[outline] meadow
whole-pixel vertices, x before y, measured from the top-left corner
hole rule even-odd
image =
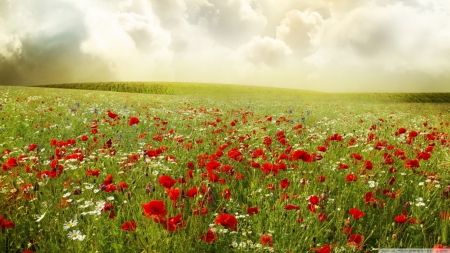
[[[28,87],[0,86],[0,226],[0,252],[335,252],[377,252],[381,248],[449,248],[450,210],[450,137],[449,94],[335,94],[263,87],[170,83],[100,83]]]

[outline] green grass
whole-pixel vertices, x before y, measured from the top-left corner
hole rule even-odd
[[[333,252],[352,252],[348,235],[342,232],[346,219],[350,219],[353,234],[363,235],[362,252],[376,252],[375,248],[430,248],[439,244],[448,245],[449,220],[440,216],[449,212],[450,200],[445,191],[450,184],[449,164],[450,122],[447,103],[432,103],[432,95],[406,94],[336,94],[262,87],[176,83],[162,84],[163,88],[153,89],[137,85],[116,83],[112,85],[83,84],[82,90],[41,87],[0,87],[0,216],[15,223],[15,229],[0,229],[0,252],[21,252],[27,249],[38,252],[312,252],[310,248],[331,245]],[[182,213],[186,226],[175,232],[166,231],[162,225],[143,215],[142,205],[152,200],[164,200],[169,218]],[[164,174],[176,179],[185,178],[187,183],[177,183],[173,187],[185,192],[193,187],[211,187],[214,201],[210,203],[204,194],[192,198],[181,196],[173,202],[157,180]],[[231,167],[245,178],[239,180],[220,169],[214,171],[224,182],[211,182],[206,168],[201,166],[202,157],[206,154],[206,164],[212,160]],[[223,209],[238,217],[237,232],[214,222]],[[84,213],[94,210],[94,206],[84,207],[85,201],[113,203],[115,218],[110,220],[111,210],[92,214]],[[113,175],[113,184],[126,183],[129,187],[122,191],[107,192],[101,190],[101,185],[109,174]],[[294,152],[299,150],[322,155],[322,159],[311,162],[293,159]],[[276,165],[285,164],[287,169],[265,175],[263,170],[252,167],[251,163]],[[54,178],[38,178],[39,174],[51,169],[51,163],[56,160],[64,171]],[[198,238],[214,226],[219,236],[216,241],[208,243]],[[429,159],[419,159],[420,168],[406,168],[407,161],[416,159],[422,151],[431,155]],[[310,195],[321,197],[314,213],[307,209]],[[122,223],[132,220],[138,225],[136,231],[128,232],[121,229]],[[82,241],[68,239],[68,232],[76,229],[86,236]],[[164,149],[159,158],[144,157],[143,150]],[[261,234],[271,234],[274,247],[261,245]],[[350,208],[358,208],[366,214],[363,218],[355,219],[349,213]],[[200,202],[210,211],[204,216],[192,215],[198,207]],[[51,144],[53,139],[57,141],[76,140],[76,144],[59,147]],[[415,222],[397,223],[393,220],[407,210],[406,217]],[[73,229],[65,230],[63,224],[76,218],[79,222]],[[229,150],[239,150],[243,160],[229,158]],[[247,207],[259,206],[259,213],[247,217]],[[366,205],[365,193],[373,191],[375,200]],[[79,152],[84,160],[67,160],[67,156]],[[195,165],[192,180],[188,176],[188,161]],[[346,178],[351,172],[359,177],[357,181],[347,183]],[[10,168],[6,165],[11,158],[19,160],[28,157]],[[99,169],[99,177],[87,176],[87,170]],[[285,210],[285,204],[299,205],[299,210]],[[115,121],[107,116],[108,109],[119,115]],[[131,117],[137,117],[141,122],[132,126],[128,125]],[[283,190],[280,183],[285,177],[291,184]],[[396,197],[389,197],[386,190],[401,191]],[[231,200],[223,198],[226,188],[231,192]],[[395,151],[405,151],[405,159],[396,156]],[[365,161],[373,162],[373,169],[365,169]],[[318,215],[322,212],[328,216],[322,223]],[[329,140],[335,134],[341,135],[342,140]],[[361,160],[353,159],[352,153],[363,155]],[[132,93],[134,86],[147,92]],[[38,144],[38,149],[30,151],[29,144]],[[318,152],[318,146],[326,146],[327,152]],[[348,164],[348,169],[338,169],[340,163]],[[63,199],[73,200],[68,206],[62,204]],[[408,137],[411,131],[418,131],[417,137]],[[252,157],[260,149],[265,156]],[[320,175],[327,177],[324,183],[317,180]],[[406,128],[406,133],[394,134],[401,128]],[[385,162],[388,155],[393,157],[392,163]],[[275,185],[275,190],[268,189],[268,184]],[[447,94],[434,94],[443,99]],[[29,189],[21,189],[27,184],[32,185]],[[368,140],[369,133],[374,135],[373,140]],[[273,142],[265,145],[267,137]],[[42,221],[35,220],[44,214]],[[280,158],[283,153],[288,159]],[[173,156],[176,160],[165,159]]]
[[[171,82],[101,82],[97,83],[80,83],[58,84],[44,85],[40,87],[70,89],[95,90],[136,93],[174,95],[207,96],[230,98],[254,97],[265,98],[271,98],[276,97],[280,99],[319,99],[325,101],[339,101],[339,100],[363,102],[390,102],[413,103],[450,103],[450,93],[327,93],[292,89],[242,85],[220,84],[192,83]]]

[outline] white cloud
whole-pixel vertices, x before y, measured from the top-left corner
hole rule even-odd
[[[306,60],[320,67],[333,67],[337,64],[351,68],[372,68],[386,72],[400,72],[417,71],[435,75],[448,71],[450,67],[450,33],[448,29],[450,22],[450,18],[443,12],[438,11],[434,12],[420,10],[412,7],[399,4],[381,7],[368,5],[359,7],[347,13],[347,15],[329,19],[325,22],[315,41],[315,53]]]
[[[276,27],[276,35],[277,39],[284,41],[290,48],[297,50],[304,51],[310,47],[310,42],[312,38],[315,38],[316,34],[321,26],[323,22],[323,20],[320,14],[316,12],[303,12],[296,10],[292,10],[286,14],[280,25]]]
[[[40,0],[0,1],[0,80],[14,84],[54,83],[92,81],[117,81],[150,80],[244,83],[271,85],[281,80],[283,85],[308,89],[333,90],[364,89],[359,79],[371,80],[371,87],[376,84],[378,90],[400,90],[398,83],[415,81],[414,90],[418,90],[436,81],[435,89],[448,90],[447,86],[440,84],[435,80],[449,80],[450,66],[450,2],[434,0],[306,0],[302,1],[280,0],[82,0]]]
[[[270,67],[275,67],[282,63],[284,58],[293,52],[283,41],[272,39],[274,38],[266,37],[255,36],[247,43],[238,48],[238,52],[239,52],[243,55],[245,59],[252,63],[257,67],[261,67],[265,68]]]

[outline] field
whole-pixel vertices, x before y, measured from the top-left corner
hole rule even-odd
[[[378,252],[378,248],[446,248],[450,243],[450,160],[449,153],[450,139],[449,94],[335,94],[248,86],[150,83],[118,84],[104,83],[46,87],[18,87],[0,86],[0,166],[0,252],[284,252]]]

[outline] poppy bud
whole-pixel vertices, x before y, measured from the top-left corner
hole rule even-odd
[[[152,188],[150,184],[149,183],[146,187],[146,191],[148,195],[152,190]]]

